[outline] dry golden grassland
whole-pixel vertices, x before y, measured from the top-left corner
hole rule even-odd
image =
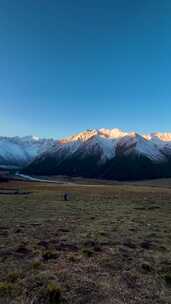
[[[86,304],[167,304],[171,303],[171,182],[169,180],[160,182],[121,183],[110,185],[59,184],[13,181],[0,184],[0,304],[30,304],[53,303]],[[64,202],[63,197],[64,192],[70,192],[70,198],[68,202]]]

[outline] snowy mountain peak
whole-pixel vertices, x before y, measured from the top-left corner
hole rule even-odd
[[[166,133],[168,132],[163,133],[159,132],[154,132],[156,133],[152,133],[150,134],[151,138],[158,138],[162,141],[167,141],[165,142],[171,141],[171,133]]]
[[[99,129],[88,129],[84,131],[69,137],[65,138],[59,141],[62,143],[66,143],[75,141],[79,141],[84,142],[95,136],[105,137],[106,138],[113,139],[117,139],[122,137],[128,134],[128,133],[121,131],[123,130],[117,129],[108,129],[103,128]]]
[[[89,129],[85,131],[84,131],[69,137],[65,138],[59,141],[62,143],[65,143],[77,141],[82,141],[82,142],[86,141],[90,138],[97,135],[98,134],[98,130],[96,129]]]
[[[116,128],[112,129],[108,129],[102,128],[98,130],[99,134],[105,137],[112,138],[116,139],[124,136],[128,134],[129,133],[124,132],[121,130]]]
[[[167,142],[171,141],[171,133],[163,133],[157,132],[149,134],[144,134],[140,135],[139,133],[132,131],[134,132],[125,132],[119,129],[115,128],[113,129],[101,128],[99,129],[88,129],[72,136],[67,137],[60,140],[61,143],[67,143],[71,142],[78,141],[84,142],[95,136],[98,136],[111,139],[117,139],[121,138],[125,136],[129,136],[133,138],[138,138],[142,140],[142,138],[146,140],[160,139],[158,140]]]

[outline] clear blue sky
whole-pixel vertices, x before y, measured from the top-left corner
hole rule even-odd
[[[62,137],[89,128],[96,128],[105,127],[110,128],[117,127],[128,131],[133,130],[147,132],[159,130],[164,131],[171,131],[171,0],[47,0],[0,0],[0,135],[24,135],[31,134],[48,137]]]

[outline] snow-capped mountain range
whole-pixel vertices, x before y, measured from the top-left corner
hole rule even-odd
[[[79,151],[83,154],[100,154],[101,161],[104,161],[108,159],[111,159],[116,156],[116,154],[128,155],[134,152],[135,154],[143,155],[156,162],[165,161],[167,157],[167,154],[171,155],[171,150],[169,152],[169,148],[171,149],[171,133],[153,133],[149,135],[140,135],[134,132],[127,133],[122,131],[118,129],[106,129],[101,129],[87,130],[73,136],[64,139],[57,142],[57,145],[53,147],[53,149],[49,150],[48,153],[54,153],[60,151],[65,151],[65,153],[72,154]]]
[[[135,168],[140,162],[144,164],[144,168],[152,166],[159,176],[160,174],[159,166],[169,168],[171,157],[171,133],[166,133],[138,134],[135,132],[124,132],[118,129],[102,129],[90,129],[69,137],[60,140],[46,139],[40,139],[32,136],[24,137],[15,137],[11,138],[5,137],[0,137],[0,166],[17,166],[21,168],[26,167],[26,171],[33,173],[44,174],[64,174],[101,177],[102,176],[107,177],[104,173],[110,171],[110,175],[115,177],[116,173],[120,168],[115,169],[119,161],[122,168],[125,162],[125,169],[121,168],[127,174],[128,162],[134,161]],[[113,174],[110,170],[114,170]]]

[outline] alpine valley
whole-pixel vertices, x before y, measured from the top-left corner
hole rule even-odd
[[[171,133],[166,133],[138,134],[135,132],[126,133],[118,129],[89,129],[73,136],[61,140],[47,139],[40,139],[36,137],[29,136],[25,137],[15,137],[11,138],[5,137],[0,137],[0,168],[16,168],[23,173],[34,175],[58,175],[79,176],[91,178],[113,179],[120,180],[128,180],[152,178],[171,177]]]

